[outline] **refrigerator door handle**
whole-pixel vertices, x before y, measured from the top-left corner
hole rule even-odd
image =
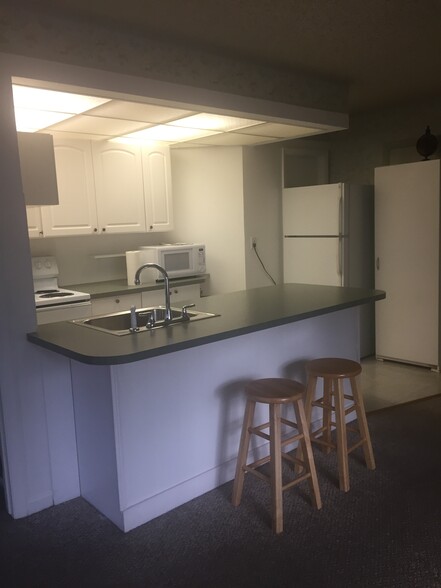
[[[378,256],[376,259],[376,269],[379,270],[380,268],[380,259]]]
[[[343,261],[342,257],[343,253],[343,239],[341,235],[340,235],[339,239],[338,254],[338,272],[340,276],[341,277],[342,277],[343,271]]]
[[[343,199],[342,195],[339,199],[339,213],[338,211],[339,217],[339,225],[338,230],[340,237],[343,233]]]

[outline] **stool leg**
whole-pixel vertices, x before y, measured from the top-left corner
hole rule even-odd
[[[368,427],[364,405],[362,394],[357,385],[355,378],[350,378],[352,390],[352,394],[354,398],[355,406],[361,437],[364,441],[362,446],[366,463],[368,469],[374,470],[376,466]]]
[[[252,425],[255,409],[255,402],[249,399],[247,399],[243,424],[242,429],[236,468],[235,478],[233,487],[232,498],[232,504],[237,507],[240,503],[243,489],[245,471],[243,469],[246,464],[250,439],[250,434],[249,429]]]
[[[316,387],[317,380],[317,376],[310,376],[307,383],[306,394],[304,409],[308,430],[310,432],[311,421],[312,407],[312,403],[314,399]],[[296,452],[296,458],[301,461],[303,461],[303,452],[302,445],[303,444],[299,443]],[[297,465],[293,468],[295,473],[297,476],[301,470],[301,466]]]
[[[281,437],[281,408],[280,404],[270,404],[269,408],[270,416],[270,454],[271,476],[272,510],[272,527],[274,532],[278,534],[283,531],[282,473]]]
[[[335,413],[336,421],[337,443],[337,452],[339,475],[339,485],[341,490],[345,492],[349,491],[349,473],[348,460],[347,439],[345,417],[344,396],[343,383],[341,379],[337,379],[337,388],[335,391]]]
[[[323,378],[323,401],[324,405],[323,410],[323,425],[324,429],[322,437],[322,440],[329,445],[323,446],[323,452],[328,455],[331,451],[331,437],[332,429],[331,431],[332,399],[332,381],[328,378]]]
[[[322,504],[315,464],[309,434],[309,429],[304,409],[302,399],[294,403],[294,407],[298,431],[303,437],[298,445],[303,445],[303,451],[304,459],[307,469],[311,475],[309,480],[314,504],[317,509],[321,508]]]

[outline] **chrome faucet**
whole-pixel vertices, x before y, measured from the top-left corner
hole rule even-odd
[[[139,267],[136,271],[134,281],[136,286],[140,284],[140,275],[142,271],[146,268],[152,268],[156,269],[161,272],[164,278],[165,300],[165,309],[166,307],[165,316],[165,323],[168,323],[172,321],[172,316],[170,302],[169,277],[166,270],[161,266],[155,263],[146,263]]]

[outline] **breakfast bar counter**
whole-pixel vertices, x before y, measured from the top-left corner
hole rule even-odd
[[[132,362],[262,330],[322,315],[382,299],[386,296],[383,291],[329,286],[319,286],[304,284],[286,284],[233,292],[227,294],[211,296],[197,300],[196,310],[213,313],[219,316],[192,323],[175,325],[167,328],[120,336],[99,332],[71,322],[63,322],[39,326],[37,332],[28,334],[28,338],[31,342],[81,362],[93,364],[116,364]]]
[[[128,531],[228,481],[233,478],[244,408],[243,387],[249,380],[264,377],[286,377],[305,382],[304,364],[307,360],[322,356],[338,356],[359,360],[359,306],[385,298],[382,291],[296,284],[267,287],[207,297],[197,301],[196,310],[215,313],[220,316],[154,330],[118,336],[67,322],[42,325],[27,338],[39,347],[54,371],[58,362],[69,365],[71,378],[61,380],[51,376],[45,383],[45,395],[56,402],[69,384],[74,410],[76,460],[71,469],[77,466],[81,495],[124,531]],[[60,434],[60,443],[53,445],[56,465],[64,475],[67,462],[64,455],[56,455],[65,438]],[[263,446],[253,448],[253,457],[259,457],[267,449]]]

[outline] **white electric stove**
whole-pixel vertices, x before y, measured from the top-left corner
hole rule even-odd
[[[41,324],[87,317],[91,315],[91,309],[90,294],[66,289],[58,286],[58,267],[55,257],[48,256],[46,257],[36,257],[32,258],[32,266],[34,285],[35,302],[37,314],[37,323]]]

